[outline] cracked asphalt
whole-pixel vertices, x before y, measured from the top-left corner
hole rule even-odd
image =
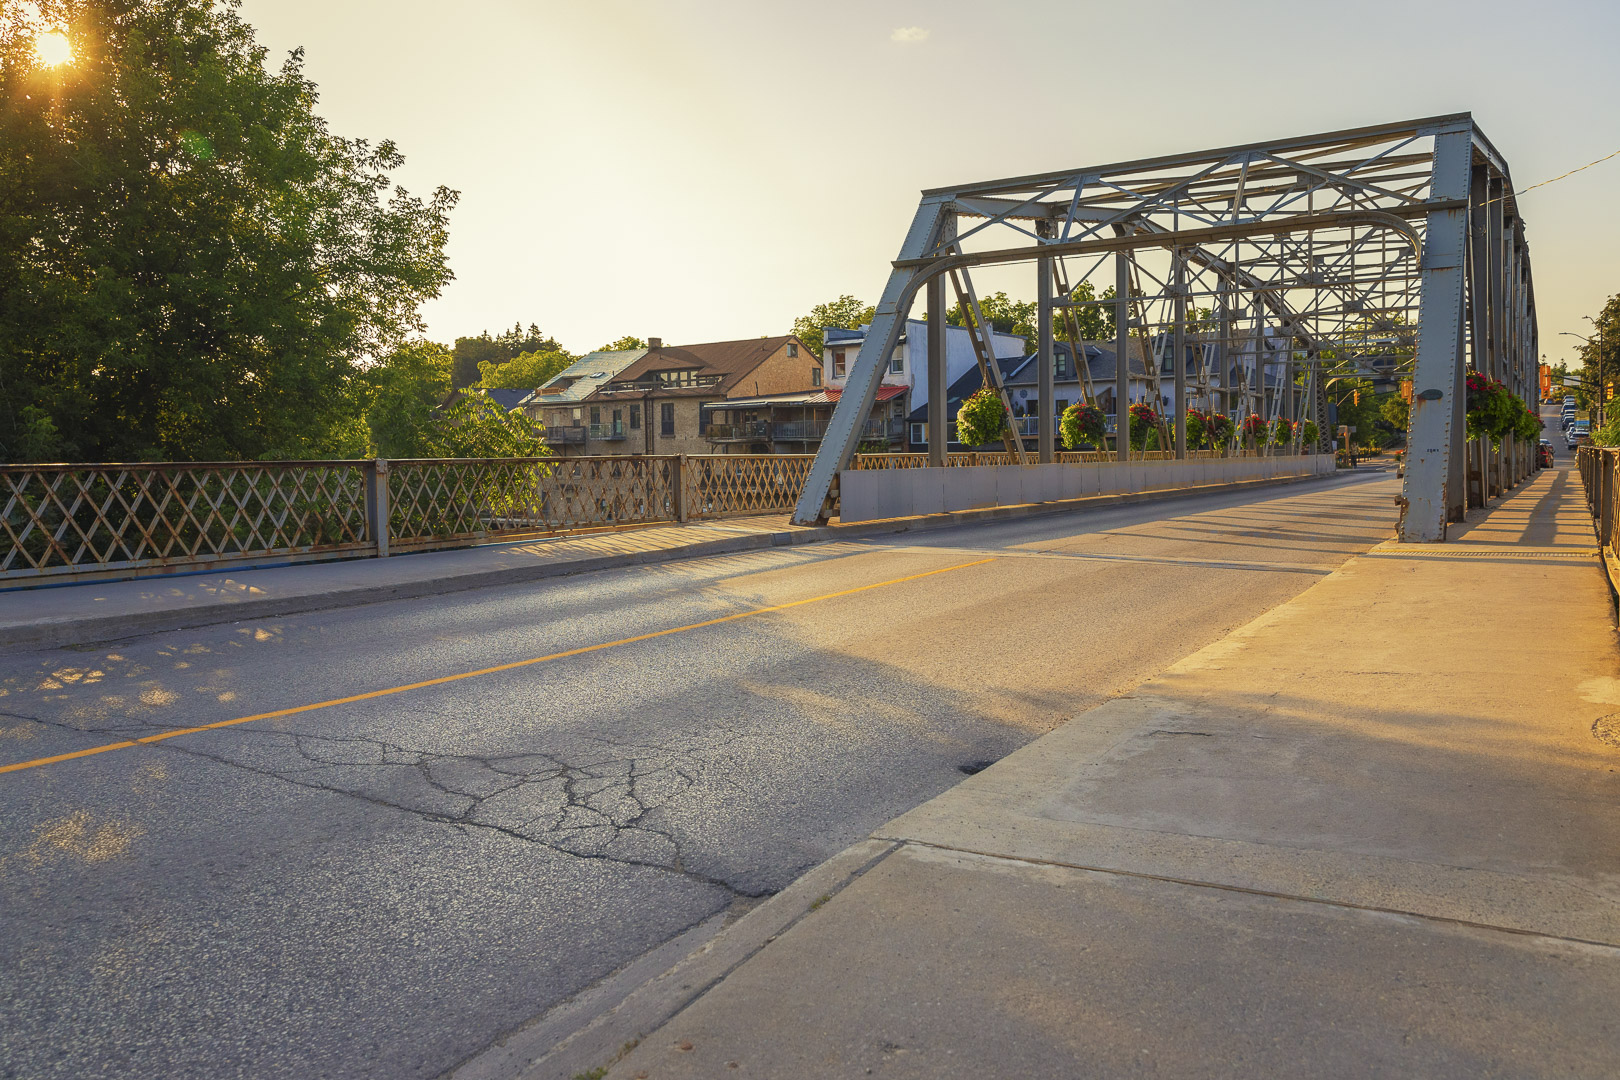
[[[1393,483],[1356,479],[602,572],[551,581],[139,637],[90,647],[10,654],[0,660],[0,765],[597,646],[549,661],[0,774],[0,1078],[446,1077],[505,1035],[687,929],[779,890],[809,868],[962,778],[961,765],[995,760],[1282,602],[1391,532]],[[796,606],[622,644],[607,644],[786,603]]]

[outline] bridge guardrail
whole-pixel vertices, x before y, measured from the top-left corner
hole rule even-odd
[[[398,459],[203,463],[46,464],[0,466],[0,585],[214,569],[250,561],[292,561],[389,555],[603,527],[790,511],[804,486],[814,456],[807,455],[609,455],[512,459]],[[863,454],[851,463],[858,470],[927,467],[927,454]],[[1004,451],[949,454],[951,466],[1011,465],[1016,460]],[[1074,464],[1112,461],[1111,454],[1065,451],[1056,460]],[[1169,452],[1151,452],[1146,459],[1171,458]]]
[[[1605,556],[1612,558],[1620,555],[1616,531],[1620,526],[1620,448],[1595,447],[1590,445],[1577,448],[1576,461],[1599,544]]]

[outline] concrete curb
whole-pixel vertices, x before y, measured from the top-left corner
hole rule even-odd
[[[818,865],[730,925],[712,933],[702,945],[661,973],[635,987],[621,1000],[558,1042],[553,1018],[568,1019],[573,1002],[566,1002],[450,1072],[449,1080],[568,1080],[610,1065],[776,939],[893,852],[900,845],[882,840],[866,840],[856,844]]]
[[[1347,479],[1342,473],[1319,476],[1282,477],[987,508],[730,537],[665,549],[584,557],[531,566],[479,571],[416,581],[358,587],[330,592],[158,611],[128,613],[0,627],[0,646],[50,648],[110,641],[143,634],[253,619],[268,618],[529,582],[589,572],[842,539],[852,539],[942,528],[974,523],[1009,520],[1156,501],[1304,483]]]

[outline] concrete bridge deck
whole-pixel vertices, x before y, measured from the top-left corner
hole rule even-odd
[[[610,1078],[745,1076],[1610,1077],[1620,1056],[1620,753],[1620,665],[1611,600],[1575,472],[1549,469],[1435,547],[1381,544],[1251,623],[875,831],[871,840],[738,922],[731,945],[697,955],[625,1006],[626,1026],[678,987],[719,983],[614,1065]],[[638,1035],[627,1027],[596,1036],[604,1047]]]

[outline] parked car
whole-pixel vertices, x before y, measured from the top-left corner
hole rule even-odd
[[[1590,441],[1590,430],[1586,421],[1578,421],[1569,429],[1567,437],[1567,447],[1572,450]]]

